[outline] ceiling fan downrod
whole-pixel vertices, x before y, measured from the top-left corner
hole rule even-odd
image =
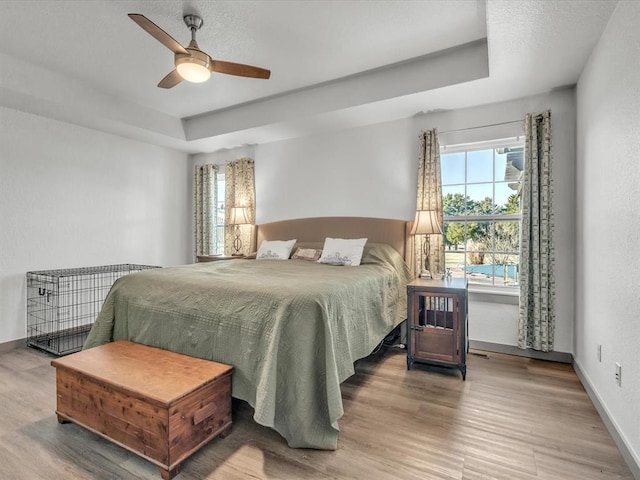
[[[203,21],[201,17],[193,14],[188,14],[183,16],[184,22],[191,32],[191,41],[188,48],[198,48],[196,40],[196,31],[200,29],[203,25]]]

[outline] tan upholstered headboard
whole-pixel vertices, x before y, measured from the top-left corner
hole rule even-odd
[[[373,218],[365,217],[315,217],[282,221],[262,224],[257,226],[257,247],[264,240],[284,240],[296,238],[300,242],[323,242],[326,237],[343,238],[368,238],[368,242],[375,243],[388,243],[404,257],[405,251],[406,226],[407,222],[403,220]]]

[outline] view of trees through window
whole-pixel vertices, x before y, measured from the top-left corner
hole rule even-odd
[[[454,276],[466,276],[471,284],[514,287],[518,285],[520,244],[521,204],[520,205],[524,149],[521,144],[476,150],[459,151],[441,154],[445,250],[445,266],[451,269]]]

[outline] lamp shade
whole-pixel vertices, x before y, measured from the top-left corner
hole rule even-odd
[[[230,218],[229,224],[236,225],[251,224],[250,217],[250,213],[248,208],[244,207],[231,207]]]
[[[439,224],[437,212],[433,210],[418,210],[410,233],[414,235],[439,234],[443,233],[440,224]]]

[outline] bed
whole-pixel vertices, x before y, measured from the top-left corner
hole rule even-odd
[[[405,285],[411,280],[409,270],[403,260],[405,221],[340,217],[279,222],[260,226],[257,233],[257,244],[266,239],[298,239],[298,246],[321,248],[324,236],[351,238],[365,236],[369,238],[359,267],[333,266],[305,260],[241,260],[203,263],[145,271],[120,278],[113,286],[85,344],[87,349],[115,340],[123,339],[233,365],[232,395],[249,403],[254,409],[254,420],[279,432],[293,448],[336,449],[338,434],[338,420],[343,414],[340,384],[355,372],[353,362],[368,355],[383,338],[405,318]]]

